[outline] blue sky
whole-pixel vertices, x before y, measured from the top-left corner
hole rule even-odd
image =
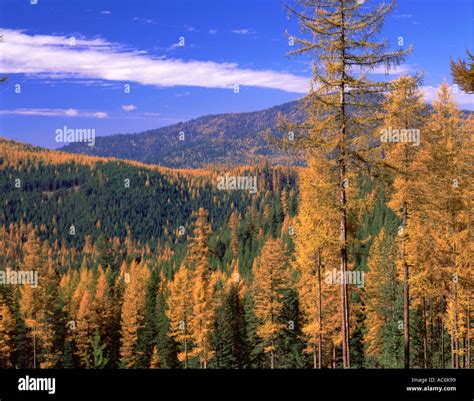
[[[37,0],[37,4],[30,4],[31,0],[2,0],[0,7],[0,30],[5,40],[0,46],[0,72],[9,75],[8,82],[0,87],[0,136],[49,147],[56,147],[54,130],[65,126],[72,128],[94,128],[97,135],[138,132],[209,114],[258,110],[299,98],[307,91],[310,74],[308,59],[286,57],[290,48],[285,33],[298,34],[295,20],[288,20],[282,0],[67,0]],[[392,76],[402,72],[424,72],[424,90],[428,101],[432,99],[444,78],[450,83],[449,58],[465,57],[465,48],[474,49],[474,2],[470,0],[399,0],[395,11],[387,19],[382,33],[396,49],[398,37],[403,37],[404,45],[413,45],[413,52]],[[455,95],[462,108],[474,109],[474,96],[461,93]],[[379,0],[367,0],[367,4],[379,4]],[[130,85],[130,93],[126,93],[125,85]]]

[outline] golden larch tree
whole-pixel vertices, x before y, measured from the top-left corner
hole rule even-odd
[[[2,294],[0,294],[0,368],[4,369],[12,367],[11,357],[14,351],[14,342],[13,340],[15,324],[15,319]]]
[[[368,79],[369,73],[377,67],[384,66],[387,70],[400,63],[407,52],[406,50],[390,51],[386,42],[378,38],[385,17],[394,7],[396,3],[374,5],[356,0],[296,0],[296,5],[288,7],[290,15],[296,16],[302,32],[302,38],[290,36],[297,48],[290,55],[304,54],[313,57],[313,75],[306,103],[306,110],[318,109],[319,118],[301,126],[302,130],[296,132],[295,146],[310,147],[319,150],[321,158],[331,156],[337,172],[335,180],[338,190],[335,198],[338,202],[339,234],[339,268],[341,277],[345,277],[349,264],[349,251],[348,213],[351,199],[348,195],[348,189],[354,181],[350,176],[354,171],[367,168],[369,153],[371,147],[369,134],[377,123],[378,105],[377,97],[391,88],[388,82]],[[350,368],[350,353],[349,340],[350,334],[348,285],[342,284],[340,288],[343,367]],[[311,135],[306,136],[300,134],[311,130]]]
[[[194,282],[192,293],[193,312],[191,316],[191,322],[193,342],[195,346],[190,356],[198,356],[201,368],[206,368],[208,361],[212,358],[213,354],[211,347],[210,339],[213,328],[215,311],[214,288],[211,278],[211,270],[208,257],[210,253],[208,243],[209,237],[212,231],[208,221],[208,214],[205,209],[200,208],[197,213],[196,221],[194,223],[193,236],[189,241],[189,247],[186,262],[194,271],[193,278]]]
[[[139,340],[139,333],[144,328],[145,322],[145,316],[147,289],[151,273],[146,263],[140,263],[132,262],[130,269],[130,280],[126,282],[121,317],[121,346],[120,350],[121,362],[125,368],[133,368],[137,366],[143,353],[137,347]]]
[[[268,238],[263,247],[261,253],[254,262],[253,271],[254,275],[253,280],[253,297],[255,308],[255,314],[259,322],[257,329],[257,335],[262,339],[265,346],[264,351],[270,354],[270,367],[274,369],[276,364],[275,357],[275,343],[278,336],[285,327],[285,323],[281,319],[281,313],[283,309],[283,305],[284,291],[291,287],[291,272],[288,261],[288,257],[285,253],[283,240],[279,239],[276,240],[271,237]]]
[[[192,275],[188,267],[183,264],[175,274],[174,279],[168,283],[168,287],[169,295],[167,301],[168,308],[166,314],[169,320],[169,336],[173,337],[182,347],[182,351],[178,353],[178,358],[183,364],[186,369],[188,365],[189,356],[192,345],[192,329],[191,322],[193,310],[192,305]]]
[[[388,205],[401,216],[402,224],[399,230],[399,241],[400,265],[403,276],[404,302],[404,367],[409,369],[410,361],[409,313],[410,309],[409,284],[409,266],[407,260],[406,240],[409,234],[408,229],[408,218],[412,208],[416,202],[416,171],[413,167],[414,160],[421,143],[424,120],[424,116],[426,109],[421,92],[419,91],[417,78],[403,76],[392,82],[392,90],[387,96],[384,106],[386,115],[382,131],[380,135],[381,145],[387,163],[395,177],[392,198]]]
[[[325,292],[326,283],[324,282],[325,270],[324,266],[336,264],[338,248],[337,243],[338,226],[337,213],[337,204],[334,200],[338,189],[331,176],[331,169],[326,159],[317,157],[308,148],[306,157],[308,164],[306,168],[300,170],[299,177],[300,199],[299,211],[295,231],[295,245],[296,263],[299,273],[298,293],[303,315],[303,325],[302,329],[306,346],[306,351],[313,354],[313,367],[321,368],[323,364],[323,337],[326,332],[323,324],[325,311],[322,305],[326,302],[325,295],[331,294],[330,287]],[[333,287],[332,295],[335,295]]]

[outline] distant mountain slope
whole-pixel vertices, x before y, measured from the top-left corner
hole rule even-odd
[[[136,134],[122,134],[96,138],[95,146],[91,147],[84,143],[75,143],[67,145],[60,150],[68,152],[107,157],[114,157],[133,160],[175,168],[197,168],[212,164],[240,165],[247,164],[253,164],[264,157],[276,163],[281,160],[282,155],[268,146],[263,134],[267,129],[275,130],[277,123],[278,113],[293,119],[301,119],[302,113],[298,108],[298,102],[294,101],[259,111],[246,113],[231,113],[205,116],[185,122]]]
[[[71,143],[60,149],[66,152],[133,160],[149,164],[155,164],[172,168],[179,168],[192,169],[221,164],[229,166],[242,165],[252,165],[264,160],[274,164],[288,164],[288,157],[265,139],[265,131],[270,130],[276,134],[277,130],[278,115],[297,121],[303,119],[304,113],[299,106],[302,102],[294,101],[255,112],[241,113],[232,113],[204,116],[189,121],[135,134],[122,134],[96,138],[95,146],[89,146],[85,143]],[[381,104],[381,97],[371,96],[372,101],[376,104]],[[292,164],[302,164],[302,162],[292,158]],[[465,115],[473,112],[464,111]]]

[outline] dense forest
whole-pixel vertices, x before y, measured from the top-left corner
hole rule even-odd
[[[448,83],[442,83],[431,106],[425,104],[418,77],[403,76],[391,81],[372,81],[364,69],[400,64],[409,49],[391,50],[375,37],[393,3],[363,10],[355,0],[340,0],[287,9],[299,21],[302,32],[291,55],[309,54],[319,63],[313,74],[314,86],[300,104],[305,118],[278,118],[278,134],[271,142],[287,155],[304,155],[305,165],[277,166],[267,161],[224,169],[221,164],[199,169],[172,169],[125,160],[47,150],[4,139],[0,139],[0,281],[0,368],[472,368],[472,297],[474,285],[472,222],[474,118],[459,111]],[[462,75],[459,83],[470,82],[462,61],[452,67]]]

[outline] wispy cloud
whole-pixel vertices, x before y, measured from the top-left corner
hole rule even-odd
[[[416,71],[415,67],[409,64],[400,64],[402,65],[395,66],[388,69],[384,66],[379,66],[372,70],[370,70],[370,73],[380,75],[384,74],[391,75],[399,75],[412,73]],[[357,74],[361,73],[363,69],[355,67],[353,67],[351,71]]]
[[[109,117],[108,113],[100,111],[88,111],[73,109],[63,109],[41,108],[19,108],[15,109],[6,109],[0,110],[0,115],[14,115],[33,116],[56,117],[81,117],[103,119]]]
[[[408,64],[402,64],[388,69],[384,66],[380,66],[376,68],[371,72],[374,74],[383,74],[396,75],[407,74],[411,73],[415,71],[414,67]]]
[[[245,35],[254,33],[255,32],[251,29],[233,29],[235,30],[231,30],[231,32],[237,34],[241,35]]]
[[[111,11],[107,10],[103,10],[105,11],[101,11],[100,13],[105,15],[109,15],[112,14]]]
[[[395,14],[393,17],[396,19],[411,19],[413,17],[412,14]]]
[[[134,21],[140,22],[148,24],[157,24],[157,22],[151,19],[136,17],[134,17],[133,20]]]
[[[210,29],[208,32],[208,33],[213,35],[217,33],[218,31],[215,29]]]
[[[460,108],[463,109],[474,110],[474,95],[466,93],[458,89],[457,93],[452,93],[453,97]],[[423,86],[421,89],[424,94],[426,102],[431,103],[437,98],[437,94],[439,90],[439,87],[432,86],[428,85],[429,86]]]
[[[131,82],[159,87],[188,86],[211,88],[225,88],[232,89],[235,85],[268,88],[298,93],[306,93],[308,89],[308,78],[271,70],[258,70],[243,68],[234,63],[219,63],[211,61],[204,61],[158,58],[139,51],[127,49],[123,46],[100,39],[76,39],[76,46],[70,46],[68,37],[47,35],[29,35],[22,31],[3,29],[4,43],[1,44],[3,56],[0,66],[0,72],[10,74],[26,74],[30,76],[54,79],[97,79],[109,81]]]
[[[127,105],[122,105],[122,109],[125,111],[129,112],[130,111],[136,110],[138,108],[135,105],[131,104]]]

